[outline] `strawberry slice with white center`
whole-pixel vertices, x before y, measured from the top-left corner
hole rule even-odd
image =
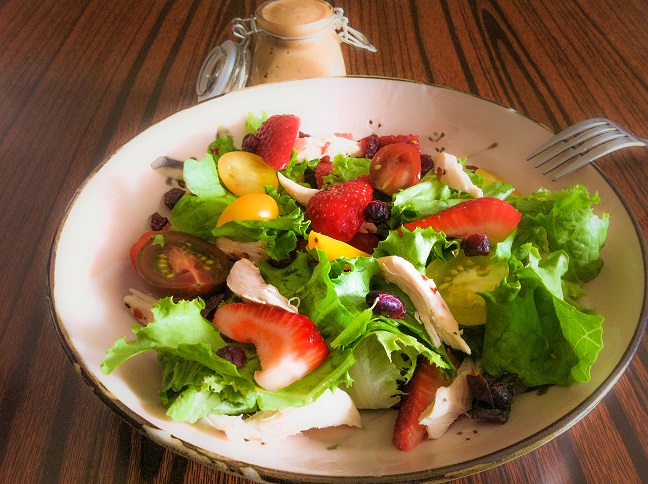
[[[521,219],[521,214],[510,204],[500,199],[489,197],[483,197],[465,201],[422,219],[410,222],[402,226],[411,231],[417,228],[423,228],[431,227],[436,231],[445,233],[448,237],[457,238],[462,238],[468,235],[478,233],[487,235],[489,239],[497,241],[505,240],[517,227]]]
[[[231,303],[219,307],[214,316],[213,323],[225,336],[241,343],[251,343],[255,346],[261,365],[261,370],[255,372],[254,378],[258,384],[266,390],[275,391],[288,386],[306,375],[323,363],[328,358],[329,350],[316,325],[307,317],[278,307],[256,303]]]

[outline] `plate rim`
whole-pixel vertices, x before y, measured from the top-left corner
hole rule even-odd
[[[639,242],[644,272],[644,294],[638,323],[630,341],[621,358],[601,384],[577,406],[562,417],[539,431],[511,445],[477,458],[455,464],[406,473],[372,476],[308,474],[270,468],[217,454],[189,443],[152,423],[132,410],[122,402],[99,380],[86,368],[63,326],[57,311],[54,296],[55,279],[54,268],[59,241],[69,215],[84,189],[112,158],[116,156],[128,143],[150,129],[174,116],[228,95],[224,94],[181,109],[150,125],[107,155],[86,177],[70,197],[64,209],[55,222],[56,232],[49,249],[46,285],[48,303],[52,323],[68,357],[83,380],[103,402],[130,426],[163,447],[213,468],[249,479],[279,479],[291,482],[328,483],[339,482],[341,478],[350,483],[396,483],[406,479],[413,482],[429,481],[433,482],[475,474],[511,461],[540,447],[574,426],[597,405],[618,381],[636,353],[648,325],[648,246],[636,216],[618,187],[595,162],[591,165],[616,195],[629,217]],[[445,86],[394,77],[354,75],[333,78],[338,79],[375,80],[389,82],[413,83],[470,97],[505,109],[553,133],[546,125],[515,109],[498,102]],[[166,433],[181,445],[169,445],[169,439],[162,438],[159,433]],[[312,79],[289,82],[298,83],[312,81]],[[255,88],[247,87],[242,90]]]

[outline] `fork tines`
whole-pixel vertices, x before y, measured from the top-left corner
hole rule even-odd
[[[537,168],[550,162],[550,164],[544,167],[544,174],[551,172],[566,163],[569,164],[555,175],[554,180],[574,171],[611,152],[629,146],[646,146],[645,141],[627,132],[610,120],[603,118],[594,118],[574,124],[551,139],[528,156],[527,161],[535,158],[535,167]]]

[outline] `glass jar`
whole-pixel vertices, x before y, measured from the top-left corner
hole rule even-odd
[[[330,4],[321,0],[271,0],[262,4],[257,10],[255,16],[257,25],[260,29],[255,39],[249,83],[251,85],[295,79],[326,76],[346,76],[345,63],[341,48],[341,41],[334,28],[335,24],[334,10]]]
[[[200,101],[251,85],[288,80],[327,76],[346,76],[346,67],[340,43],[345,43],[374,52],[375,48],[362,33],[350,27],[342,9],[333,7],[325,0],[269,0],[259,6],[253,17],[246,19],[237,18],[232,21],[233,35],[240,39],[240,44],[228,40],[208,53],[203,63],[196,85],[196,92]],[[250,46],[254,36],[254,56],[250,52]]]

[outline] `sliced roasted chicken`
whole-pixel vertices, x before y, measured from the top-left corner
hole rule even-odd
[[[439,348],[442,341],[454,348],[462,351],[467,354],[471,353],[470,347],[463,339],[457,322],[439,292],[433,280],[420,273],[410,262],[400,256],[386,256],[378,259],[385,279],[395,284],[409,296],[434,345]]]

